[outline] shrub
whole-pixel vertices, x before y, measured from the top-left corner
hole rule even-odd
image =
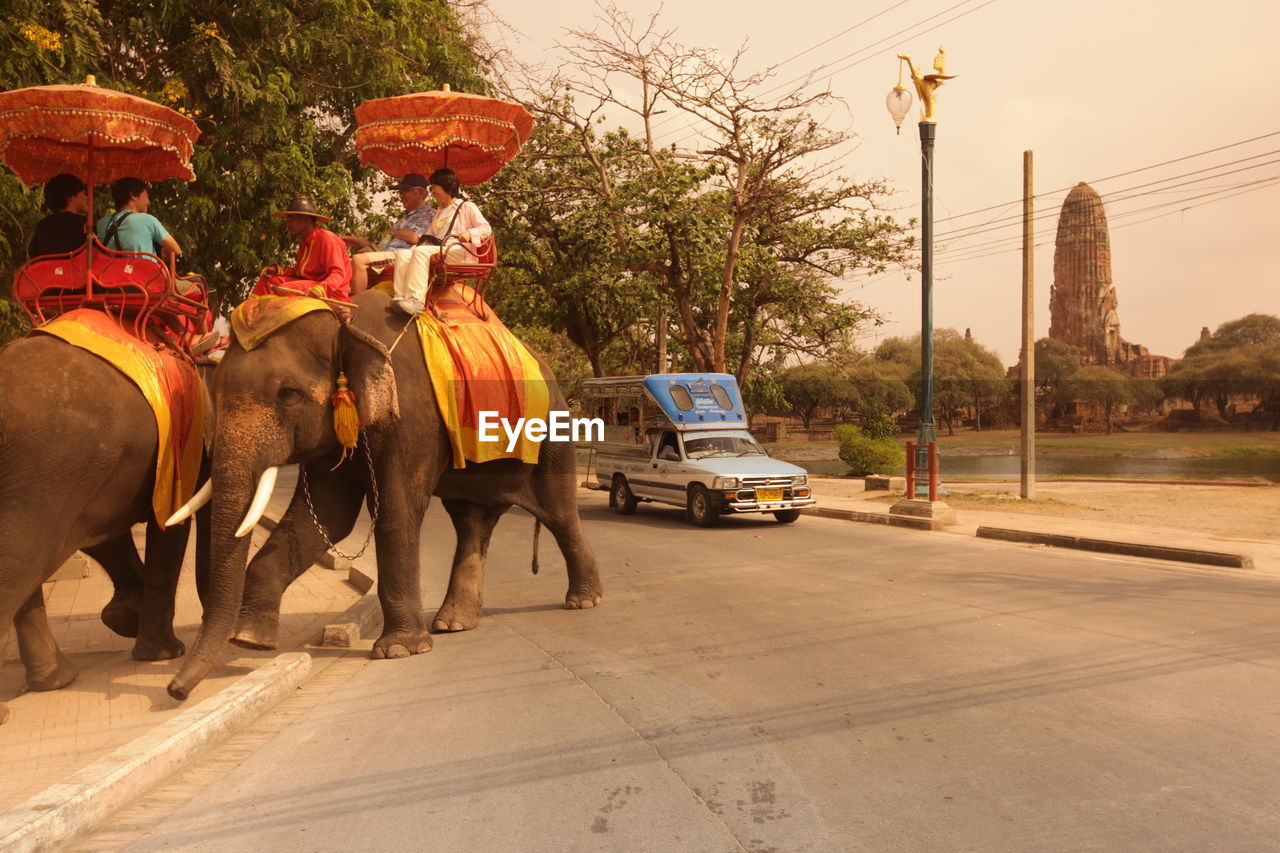
[[[875,439],[894,439],[900,434],[897,422],[890,413],[880,412],[864,415],[862,432],[869,437]]]
[[[857,427],[850,425],[842,425],[835,428],[835,436],[839,444],[839,458],[850,466],[850,475],[859,476],[880,473],[894,473],[903,468],[906,462],[904,448],[891,438],[874,438]]]

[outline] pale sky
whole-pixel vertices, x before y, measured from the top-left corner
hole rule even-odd
[[[661,19],[681,43],[732,51],[749,38],[748,67],[755,71],[779,63],[779,83],[831,62],[817,82],[845,101],[859,142],[840,150],[850,178],[887,177],[898,192],[890,202],[903,221],[919,212],[919,153],[915,109],[896,138],[883,99],[897,80],[896,52],[910,53],[920,67],[930,65],[940,43],[946,47],[951,80],[939,90],[935,219],[1001,205],[984,213],[937,224],[935,327],[971,328],[975,339],[995,349],[1007,365],[1017,359],[1020,337],[1020,251],[960,260],[1021,245],[1019,215],[1023,149],[1035,151],[1035,191],[1059,190],[1085,179],[1103,196],[1110,228],[1122,336],[1161,355],[1180,356],[1201,330],[1255,311],[1280,314],[1280,225],[1280,135],[1112,180],[1102,178],[1280,131],[1280,3],[1270,0],[1072,0],[870,0],[789,4],[756,0],[705,0],[666,6]],[[566,26],[589,29],[597,10],[592,0],[558,0],[553,4],[490,0],[494,11],[525,37],[506,44],[521,59],[559,64],[553,46]],[[878,336],[915,334],[920,328],[919,276],[893,275],[847,282],[849,295],[887,317]],[[1036,337],[1048,334],[1054,228],[1064,191],[1037,201],[1036,275]],[[682,123],[669,122],[658,142],[694,145]],[[942,233],[960,226],[974,227],[993,219],[996,230],[948,241]],[[645,17],[659,7],[654,2],[620,1],[634,17]],[[888,8],[885,15],[787,62],[841,31]],[[841,129],[851,123],[843,111],[832,118]]]

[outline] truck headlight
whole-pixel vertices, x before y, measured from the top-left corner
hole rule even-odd
[[[713,489],[737,489],[739,486],[739,478],[735,477],[716,477],[713,482]]]
[[[807,475],[800,475],[792,478],[793,485],[807,485]]]

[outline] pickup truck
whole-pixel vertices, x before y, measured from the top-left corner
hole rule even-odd
[[[699,526],[713,526],[723,514],[771,512],[782,524],[796,521],[802,508],[815,505],[804,468],[771,458],[747,430],[747,418],[735,379],[729,374],[685,374],[593,378],[584,384],[589,408],[604,421],[604,440],[595,444],[589,486],[610,491],[610,506],[621,514],[633,514],[640,502],[653,502],[685,507],[688,520]]]

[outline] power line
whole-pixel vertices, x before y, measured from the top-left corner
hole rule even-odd
[[[806,74],[783,83],[761,93],[764,96],[800,81],[810,79],[816,73],[844,60],[875,47],[927,22],[967,4],[974,0],[962,0],[962,1],[940,12],[845,56],[814,69]],[[986,0],[978,6],[974,7],[924,30],[913,34],[909,38],[916,38],[966,16],[996,2],[996,0]],[[884,51],[879,51],[833,71],[828,76],[833,76],[880,55]],[[702,134],[698,133],[680,138],[669,144],[679,144]],[[894,49],[909,39],[904,39],[893,46]]]
[[[906,4],[912,0],[901,0],[851,26],[772,66],[774,68],[779,68],[849,33]],[[679,114],[674,114],[651,125],[651,130],[655,130],[663,125],[677,118]],[[965,3],[971,0],[964,0]]]
[[[1280,130],[1165,161],[1134,169],[1090,181],[1091,185],[1153,169],[1236,147],[1279,135]],[[1022,199],[1018,198],[1012,201],[1001,203],[936,220],[935,223],[961,218],[1021,203]],[[1070,186],[1037,194],[1032,198],[1039,198],[1067,191],[1073,187]]]
[[[953,239],[962,239],[984,233],[1004,230],[1021,223],[1022,219],[1020,215],[1005,218],[1011,220],[1002,224],[972,229],[958,229],[936,235],[937,238],[951,237]],[[1214,180],[1234,174],[1280,163],[1280,158],[1190,180],[1164,188],[1166,190],[1190,185],[1209,180]],[[1190,172],[1180,175],[1114,191],[1120,193],[1167,182],[1176,178],[1222,168],[1226,166],[1263,156],[1280,153],[1279,149],[1242,160]],[[1059,211],[1051,208],[1033,216],[1031,220],[1036,221],[1058,215]],[[1116,197],[1111,200],[1116,203],[1152,194],[1148,192]]]
[[[1180,178],[1212,171],[1263,157],[1280,153],[1279,148],[1243,158],[1170,176],[1141,184],[1110,191],[1110,195],[1158,185]],[[983,233],[974,229],[997,222],[1014,221],[1010,224],[1020,223],[1023,219],[1020,213],[1005,217],[995,218],[979,225],[961,227],[936,235],[940,237],[966,232],[973,233]],[[1225,172],[1220,175],[1211,175],[1197,180],[1212,180],[1217,177],[1223,177],[1234,172]],[[1166,191],[1185,184],[1179,184],[1160,191]],[[1263,163],[1247,168],[1256,168],[1267,163]],[[1010,227],[1006,225],[997,227]]]
[[[1185,204],[1186,202],[1259,185],[1280,178],[1280,174],[1268,177],[1236,183],[1188,198],[1175,199],[1144,207],[1115,214],[1108,217],[1108,231],[1111,222],[1157,209]],[[1017,246],[1021,244],[1021,235],[1012,235],[1008,237],[994,239],[977,245],[940,249],[938,254],[957,253],[961,254],[1011,244]],[[1047,235],[1056,231],[1056,225],[1034,232],[1033,238]],[[1130,197],[1135,198],[1144,197],[1151,193],[1145,193]]]
[[[1149,217],[1109,228],[1110,231],[1141,224],[1225,200],[1272,187],[1280,186],[1280,175],[1274,175],[1269,178],[1254,182],[1246,188],[1195,204],[1185,206]],[[1001,255],[1022,250],[1020,246],[1005,249],[958,257],[948,257],[941,259],[948,264],[956,263]],[[1049,245],[1049,240],[1033,244],[1033,249]]]

